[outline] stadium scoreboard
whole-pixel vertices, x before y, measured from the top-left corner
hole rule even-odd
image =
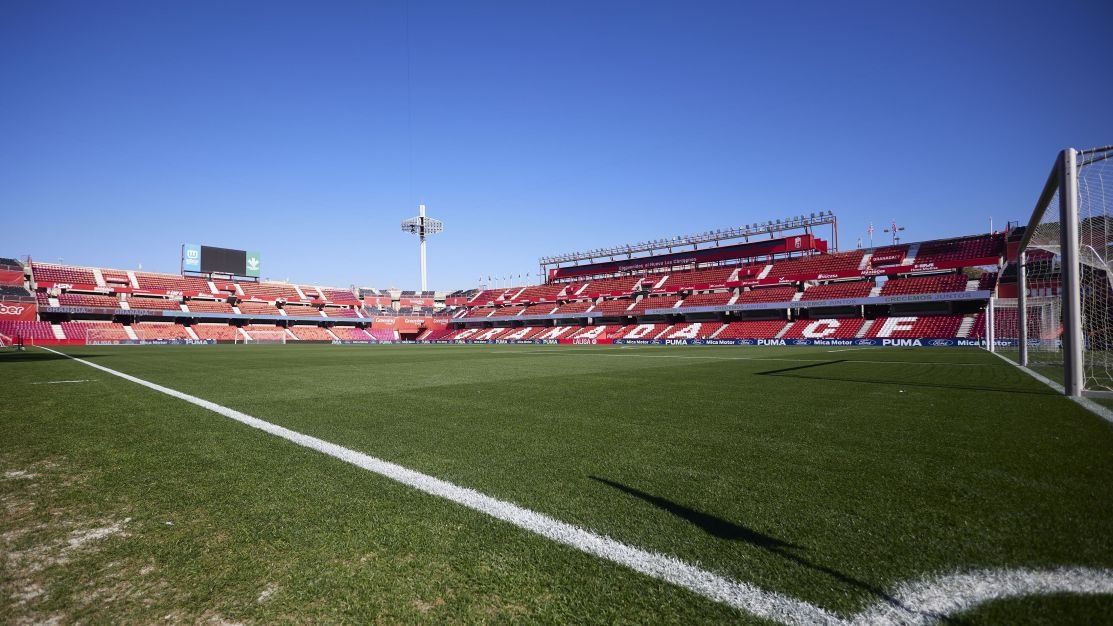
[[[210,274],[214,273],[257,278],[260,276],[260,256],[258,252],[224,248],[187,243],[182,246],[182,271]]]

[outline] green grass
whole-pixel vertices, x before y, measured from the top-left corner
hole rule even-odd
[[[888,349],[830,352],[823,348],[493,346],[284,346],[87,347],[66,350],[101,364],[530,508],[636,546],[677,556],[717,573],[851,615],[898,583],[926,575],[992,567],[1113,566],[1113,427],[993,356],[977,350]],[[230,620],[248,622],[750,622],[753,618],[707,599],[560,545],[70,360],[33,350],[0,355],[0,377],[6,389],[0,411],[1,532],[7,565],[0,580],[0,614],[20,620],[119,622]],[[1058,596],[998,602],[964,617],[971,622],[1107,621],[1113,599]],[[123,532],[68,549],[70,538],[127,519]],[[82,384],[36,385],[32,382],[95,378]]]

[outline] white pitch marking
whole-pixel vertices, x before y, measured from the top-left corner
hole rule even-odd
[[[34,382],[28,383],[33,385],[50,384],[59,384],[76,383],[95,382],[96,379],[80,379],[78,380],[69,380],[47,381]]]
[[[849,348],[832,350],[828,350],[825,352],[832,353],[854,351],[869,350],[874,348],[871,347],[861,347],[857,348]]]
[[[667,582],[762,618],[790,625],[827,624],[845,626],[931,623],[993,600],[1039,594],[1069,593],[1080,594],[1113,594],[1113,570],[1063,568],[1052,570],[990,570],[953,575],[900,585],[896,595],[897,605],[881,600],[848,620],[807,602],[714,574],[674,557],[640,549],[485,494],[247,415],[242,412],[41,346],[45,350],[206,409],[233,420],[380,475],[430,495],[447,499],[551,540]]]

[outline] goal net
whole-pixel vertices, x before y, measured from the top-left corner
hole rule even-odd
[[[245,338],[241,337],[243,343],[248,344],[285,344],[287,341],[287,333],[284,331],[267,331],[251,330],[246,332],[250,338]]]
[[[1018,296],[1027,300],[1023,311],[1015,304],[1017,318],[1026,320],[1026,345],[1018,347],[1021,364],[1061,371],[1066,391],[1072,395],[1113,395],[1113,229],[1113,146],[1089,150],[1064,150],[1059,156],[1027,228],[1019,250],[1024,257],[1023,271],[1018,271]]]

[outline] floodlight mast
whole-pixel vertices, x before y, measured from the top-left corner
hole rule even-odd
[[[405,220],[401,223],[402,231],[417,235],[419,239],[420,255],[420,267],[421,289],[424,293],[427,289],[426,236],[443,232],[443,222],[437,219],[425,217],[426,209],[425,204],[419,204],[419,216]]]

